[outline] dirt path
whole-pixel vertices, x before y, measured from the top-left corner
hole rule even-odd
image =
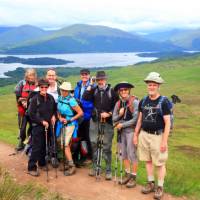
[[[148,200],[153,199],[153,194],[147,195],[140,194],[141,186],[137,186],[136,188],[132,189],[128,189],[124,187],[121,188],[119,185],[115,185],[113,181],[105,181],[103,176],[100,181],[96,181],[96,179],[88,176],[88,169],[78,169],[76,175],[69,177],[65,177],[62,172],[58,171],[58,179],[55,178],[55,170],[51,169],[49,173],[50,181],[46,183],[46,173],[42,171],[40,177],[32,177],[26,173],[27,160],[26,157],[20,154],[8,156],[14,152],[13,147],[0,142],[0,165],[6,168],[17,181],[23,183],[30,181],[36,183],[40,184],[47,187],[51,192],[58,192],[62,194],[62,196],[72,200],[129,200]],[[185,198],[177,198],[170,196],[172,195],[165,194],[163,200],[182,200]]]

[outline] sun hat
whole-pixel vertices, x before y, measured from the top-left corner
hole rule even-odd
[[[144,80],[144,82],[147,82],[145,83],[150,82],[154,82],[160,84],[164,83],[164,81],[161,77],[159,73],[155,72],[150,72]]]
[[[73,90],[72,87],[71,83],[69,82],[63,82],[60,86],[59,88],[62,90],[71,91]]]
[[[124,81],[122,82],[121,82],[115,85],[114,90],[117,91],[122,88],[131,88],[129,89],[134,88],[134,85],[125,81]]]
[[[90,73],[89,69],[81,69],[80,72],[80,74],[90,74]]]

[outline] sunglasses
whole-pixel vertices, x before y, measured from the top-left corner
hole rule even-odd
[[[129,89],[125,88],[121,88],[123,89],[119,89],[119,92],[125,91],[129,91]]]

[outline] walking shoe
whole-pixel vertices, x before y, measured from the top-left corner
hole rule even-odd
[[[27,173],[32,176],[38,177],[39,175],[39,174],[38,170],[30,170],[32,171],[28,171]]]
[[[69,166],[69,169],[64,171],[64,175],[66,176],[70,176],[74,174],[75,174],[76,170],[76,168],[74,164],[73,166]]]
[[[123,185],[127,184],[130,179],[131,178],[129,173],[126,172],[124,177],[121,182],[121,180],[118,181],[118,184]]]
[[[154,194],[154,199],[160,200],[162,198],[163,194],[163,187],[159,186],[158,186]]]
[[[112,173],[110,172],[106,172],[105,176],[105,180],[109,180],[107,181],[112,180]]]
[[[87,174],[90,176],[94,177],[96,175],[96,171],[94,169],[90,169],[89,173]]]
[[[126,185],[127,188],[132,188],[136,186],[136,175],[134,175],[130,174],[130,178]]]
[[[148,194],[155,191],[155,183],[153,182],[147,182],[147,184],[142,188],[141,192],[144,194]]]
[[[25,145],[22,141],[23,140],[19,139],[19,142],[16,148],[14,149],[17,151],[22,151],[24,149]]]

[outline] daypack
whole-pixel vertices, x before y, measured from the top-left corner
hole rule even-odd
[[[162,105],[163,101],[166,100],[168,107],[170,111],[170,130],[174,129],[173,128],[174,119],[173,108],[173,103],[165,96],[160,96],[159,102],[158,103],[160,115],[163,116]],[[143,109],[144,105],[144,104],[146,100],[148,97],[149,96],[146,96],[143,98],[142,105],[141,105]]]

